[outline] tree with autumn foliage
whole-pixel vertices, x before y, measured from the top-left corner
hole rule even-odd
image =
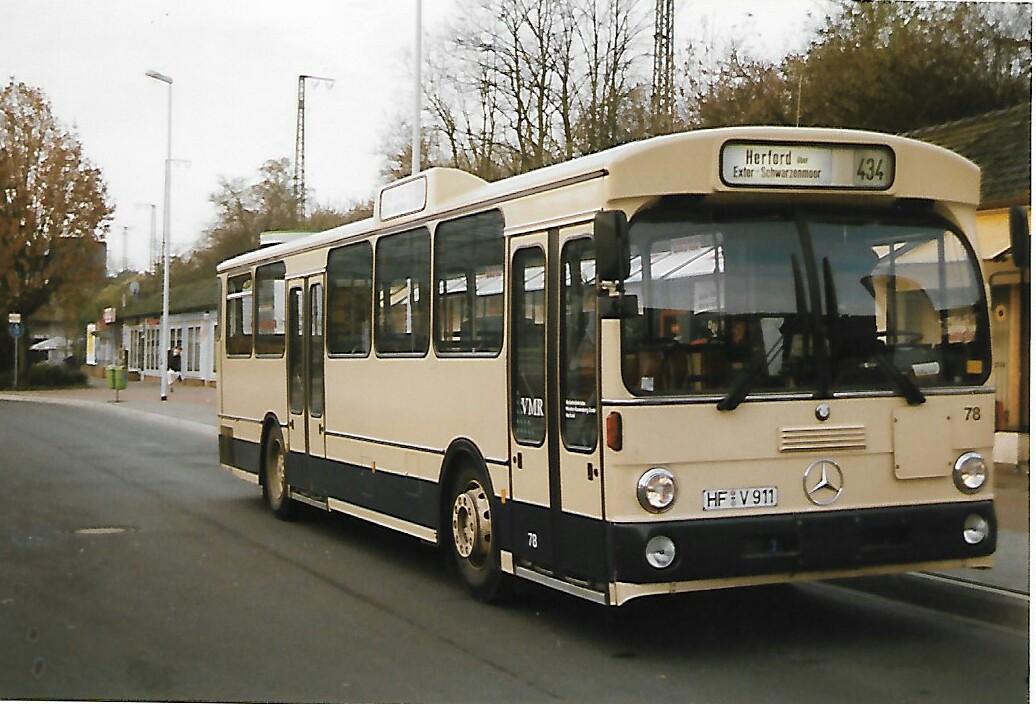
[[[104,236],[108,229],[113,211],[101,173],[84,155],[78,137],[59,123],[42,91],[12,79],[0,92],[0,312],[19,312],[30,331],[32,315],[60,293],[88,289],[103,282],[105,274]],[[20,343],[24,345],[28,336],[23,336]]]
[[[170,262],[170,278],[172,287],[212,280],[221,261],[258,248],[261,233],[271,231],[319,232],[372,215],[373,203],[358,204],[346,213],[330,207],[318,205],[303,218],[299,218],[292,188],[290,163],[286,158],[265,160],[253,178],[220,178],[217,189],[208,198],[217,210],[215,220],[206,230],[197,246],[185,254],[172,258]],[[141,298],[155,295],[161,290],[162,274],[160,266],[154,274],[135,277]],[[108,305],[117,305],[120,288],[116,286],[98,296],[93,304],[97,313]]]
[[[1031,5],[1022,3],[894,2],[863,3],[839,0],[805,53],[788,56],[776,63],[752,59],[733,46],[725,60],[709,63],[694,53],[686,68],[684,111],[690,127],[712,127],[742,124],[765,124],[851,127],[898,133],[1008,107],[1031,101]]]

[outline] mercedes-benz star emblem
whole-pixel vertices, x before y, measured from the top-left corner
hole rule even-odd
[[[840,496],[843,490],[844,482],[842,471],[838,464],[832,460],[825,459],[816,461],[807,468],[803,478],[803,488],[808,499],[817,506],[827,506],[835,502]]]

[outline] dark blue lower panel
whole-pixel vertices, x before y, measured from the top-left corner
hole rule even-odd
[[[996,519],[992,501],[974,502],[771,516],[616,525],[610,526],[615,566],[614,581],[637,583],[697,580],[771,574],[799,574],[808,572],[984,557],[992,554],[996,547]],[[676,544],[676,560],[662,571],[649,566],[645,558],[646,543],[655,535],[667,535]],[[974,513],[988,520],[992,534],[979,545],[968,545],[962,538],[965,519]]]
[[[996,519],[993,502],[987,501],[787,515],[616,524],[513,501],[502,502],[494,495],[492,508],[499,522],[500,548],[513,554],[516,563],[538,567],[559,576],[599,583],[609,582],[646,583],[716,579],[769,574],[788,574],[990,556],[996,549]],[[433,530],[439,530],[440,487],[435,482],[383,472],[372,472],[369,467],[291,453],[287,463],[289,484],[316,496],[333,498]],[[260,470],[259,444],[220,436],[220,460],[224,464],[257,474]],[[650,567],[645,558],[646,543],[656,535],[666,535],[675,542],[677,556],[673,564],[661,570]],[[973,513],[982,516],[991,524],[991,536],[979,545],[968,545],[962,538],[964,520]]]
[[[243,440],[227,435],[220,434],[218,438],[219,455],[221,464],[229,466],[258,475],[260,471],[260,447],[258,443]]]
[[[315,496],[332,498],[435,530],[438,526],[439,487],[436,482],[384,472],[373,471],[368,467],[322,458],[309,457],[301,453],[290,453],[287,459],[287,471],[289,484]]]
[[[511,501],[507,505],[507,531],[516,563],[544,568],[563,578],[571,577],[596,583],[608,582],[649,583],[731,578],[770,574],[790,574],[985,557],[996,550],[996,517],[992,501],[988,501],[742,518],[705,519],[629,524],[612,523],[562,512],[553,517],[548,509]],[[666,535],[676,543],[675,563],[662,570],[649,566],[645,554],[647,542],[656,535]],[[964,520],[973,513],[983,517],[990,524],[991,535],[979,545],[968,545],[963,539]],[[535,548],[529,537],[536,533]]]
[[[508,516],[507,524],[503,528],[516,563],[545,569],[560,577],[570,577],[585,581],[601,583],[607,581],[611,573],[607,559],[607,544],[609,524],[597,519],[561,512],[552,513],[550,509],[509,500],[506,505]]]

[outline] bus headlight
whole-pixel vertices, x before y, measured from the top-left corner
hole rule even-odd
[[[637,487],[637,497],[642,507],[646,510],[653,513],[659,513],[671,508],[676,496],[676,487],[674,475],[664,468],[657,467],[648,470],[640,477]]]
[[[988,537],[990,529],[988,521],[975,513],[967,517],[964,524],[963,535],[964,541],[970,545],[976,545],[982,542]]]
[[[964,453],[956,460],[953,470],[953,480],[958,489],[964,493],[971,494],[978,492],[986,483],[988,476],[988,469],[985,461],[981,454],[972,451]]]
[[[645,554],[647,562],[654,568],[659,569],[664,569],[673,563],[676,555],[676,548],[674,542],[669,537],[662,535],[656,535],[649,540],[646,546]]]

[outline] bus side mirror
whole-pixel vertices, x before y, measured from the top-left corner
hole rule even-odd
[[[596,270],[599,281],[616,282],[620,284],[628,277],[630,268],[629,226],[624,211],[600,211],[595,215],[594,231]]]
[[[1031,246],[1028,219],[1025,209],[1019,206],[1014,206],[1009,210],[1010,226],[1010,238],[1012,257],[1016,266],[1020,268],[1028,267],[1030,263]]]

